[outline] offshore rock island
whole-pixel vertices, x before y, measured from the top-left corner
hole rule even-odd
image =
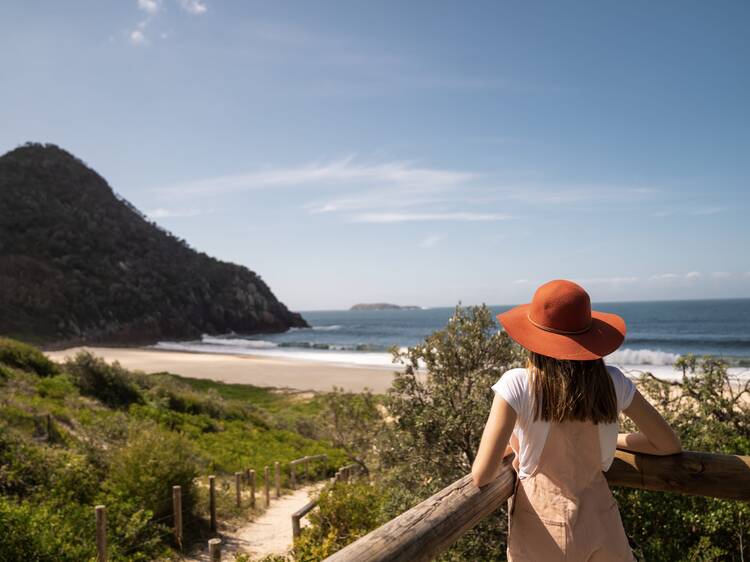
[[[29,143],[0,157],[0,334],[40,344],[57,346],[83,343],[148,344],[164,339],[191,339],[206,334],[281,332],[290,328],[309,326],[302,316],[287,309],[257,274],[242,266],[217,260],[191,248],[188,244],[152,222],[128,202],[116,195],[105,179],[74,156],[56,146]]]
[[[388,303],[359,303],[352,306],[349,310],[356,311],[387,310],[421,310],[422,307],[411,305],[399,305]]]

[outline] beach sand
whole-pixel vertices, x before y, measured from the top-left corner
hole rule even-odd
[[[390,386],[396,366],[390,369],[374,368],[261,356],[180,352],[137,348],[77,347],[59,351],[46,352],[48,356],[55,361],[62,361],[82,350],[87,350],[109,362],[118,361],[123,367],[148,373],[167,372],[193,378],[208,379],[230,383],[248,384],[265,387],[290,388],[299,390],[330,391],[336,386],[352,392],[362,392],[366,387],[377,393],[384,393]]]

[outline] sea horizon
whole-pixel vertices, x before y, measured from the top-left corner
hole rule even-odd
[[[302,313],[310,324],[310,328],[293,328],[285,332],[247,335],[232,333],[220,335],[205,335],[198,341],[162,341],[153,346],[157,349],[195,352],[269,356],[282,358],[370,367],[393,368],[391,348],[403,350],[420,342],[431,333],[445,326],[456,307],[433,307],[413,309],[349,310],[306,311]],[[629,327],[623,346],[605,360],[629,371],[652,371],[664,376],[674,375],[673,364],[679,357],[688,354],[718,356],[728,361],[734,374],[743,374],[750,365],[750,298],[733,298],[597,303],[593,305],[621,315]],[[493,315],[508,309],[515,305],[489,305]]]

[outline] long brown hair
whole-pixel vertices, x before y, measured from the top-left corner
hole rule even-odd
[[[596,424],[616,422],[618,413],[614,385],[602,359],[582,361],[557,359],[529,351],[528,367],[531,378],[532,392],[534,399],[534,419],[553,422],[574,421],[590,421]]]

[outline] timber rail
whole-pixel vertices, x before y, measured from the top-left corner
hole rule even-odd
[[[329,557],[326,562],[398,562],[429,561],[443,552],[479,522],[497,509],[512,495],[516,477],[509,458],[504,459],[498,477],[480,489],[474,485],[470,475],[466,475],[429,498]],[[696,452],[688,452],[667,456],[655,456],[618,450],[611,468],[605,474],[610,485],[656,491],[670,492],[750,502],[750,457]]]

